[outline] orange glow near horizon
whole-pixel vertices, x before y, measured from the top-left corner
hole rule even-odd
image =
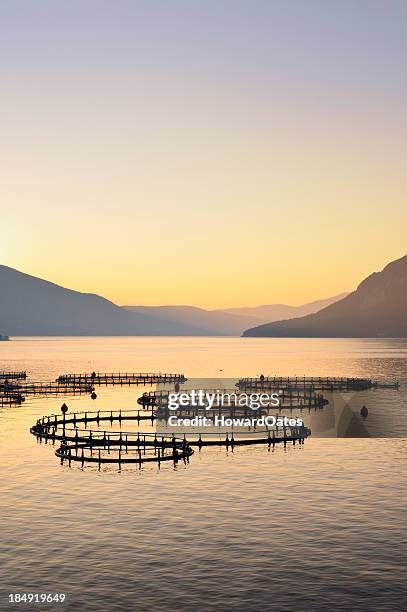
[[[405,56],[399,50],[405,43],[402,5],[384,8],[374,2],[367,18],[363,6],[318,3],[318,21],[307,6],[260,2],[253,6],[236,3],[233,12],[209,1],[198,7],[176,3],[155,9],[147,3],[114,4],[99,12],[93,3],[63,3],[55,14],[50,3],[46,19],[28,5],[24,28],[12,5],[4,8],[2,50],[11,61],[4,67],[1,122],[2,152],[0,263],[79,291],[97,293],[121,305],[189,304],[210,308],[282,303],[295,305],[353,290],[364,277],[407,253],[402,228],[407,227],[407,138],[405,116]],[[391,20],[384,20],[382,11],[395,11]]]

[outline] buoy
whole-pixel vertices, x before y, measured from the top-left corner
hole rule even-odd
[[[92,400],[95,400],[97,398],[97,394],[93,391],[91,394],[91,396],[90,396]]]
[[[366,418],[368,415],[368,410],[366,406],[363,406],[360,411],[361,416],[364,418]]]

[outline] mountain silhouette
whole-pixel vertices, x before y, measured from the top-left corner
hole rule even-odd
[[[276,304],[264,305],[253,307],[243,307],[224,309],[215,312],[221,312],[259,319],[262,319],[264,323],[276,321],[283,319],[289,319],[306,315],[317,312],[323,308],[347,296],[347,292],[331,297],[314,301],[298,306],[294,306],[283,304]]]
[[[11,336],[67,336],[76,335],[80,336],[135,335],[206,335],[198,326],[185,325],[156,317],[132,313],[123,309],[104,298],[94,294],[86,294],[64,288],[51,282],[34,277],[5,266],[0,266],[0,325]]]
[[[343,297],[348,294],[342,294],[331,298],[316,301],[299,306],[293,306],[281,304],[274,304],[255,307],[248,307],[208,310],[196,307],[183,305],[161,306],[124,306],[123,308],[135,313],[164,318],[175,322],[197,326],[211,335],[241,335],[246,328],[283,318],[287,319],[305,315],[319,310]]]
[[[246,330],[242,336],[259,337],[407,337],[407,255],[388,264],[381,272],[372,274],[360,283],[356,290],[341,300],[313,314],[303,317],[269,323]]]
[[[9,267],[0,265],[0,329],[11,336],[136,336],[140,335],[187,336],[201,336],[240,335],[247,327],[261,324],[282,312],[288,317],[300,313],[315,311],[321,304],[331,302],[333,298],[298,307],[279,305],[262,306],[257,308],[238,309],[248,314],[234,313],[235,309],[210,311],[190,306],[169,306],[149,307],[143,306],[121,307],[98,295],[83,293],[62,287],[53,283],[18,271]]]

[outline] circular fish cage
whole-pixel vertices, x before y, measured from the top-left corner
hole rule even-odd
[[[362,391],[374,388],[391,388],[398,389],[400,384],[396,381],[392,382],[384,381],[373,381],[373,379],[353,377],[318,377],[314,376],[294,377],[289,377],[267,376],[262,375],[257,378],[241,378],[236,385],[239,389],[249,391],[261,391],[282,388],[292,392],[298,390],[307,393],[318,391],[339,392],[345,392]]]
[[[272,408],[278,410],[302,410],[321,409],[330,403],[321,393],[317,393],[312,389],[308,388],[304,389],[292,388],[276,387],[268,389],[278,395],[278,403],[273,404]],[[217,411],[218,413],[229,412],[238,415],[243,415],[247,416],[253,409],[245,399],[248,395],[248,391],[242,390],[237,386],[233,389],[205,389],[205,393],[219,394],[221,402],[215,401],[211,408],[211,412]],[[171,392],[167,390],[162,392],[158,390],[145,392],[137,399],[137,403],[144,408],[150,408],[156,410],[157,417],[166,418],[171,412],[169,409],[169,399]],[[187,414],[204,414],[207,409],[205,406],[198,406],[192,402],[178,407],[177,412]],[[256,414],[261,414],[272,406],[263,406],[256,409]],[[222,398],[225,394],[231,399],[225,404]],[[256,389],[255,394],[260,395]],[[263,390],[265,395],[267,390]]]
[[[90,373],[70,374],[63,374],[58,377],[56,382],[60,384],[88,384],[102,386],[114,385],[125,386],[135,385],[137,386],[158,385],[171,383],[182,384],[187,380],[184,374],[176,373],[158,373],[146,372],[142,373],[116,372],[111,373],[101,372],[94,372]]]
[[[61,442],[55,453],[61,460],[62,465],[66,460],[70,466],[72,462],[106,464],[141,464],[155,462],[159,464],[166,461],[173,461],[174,465],[180,461],[188,462],[194,447],[221,446],[232,449],[236,446],[265,444],[269,448],[281,443],[285,446],[289,443],[301,445],[312,432],[304,426],[277,426],[273,428],[244,430],[230,430],[202,431],[198,429],[174,433],[157,431],[149,433],[138,431],[126,431],[121,428],[123,421],[134,420],[138,421],[140,411],[131,410],[127,411],[92,411],[45,416],[31,427],[30,432],[40,441],[55,443]],[[97,428],[101,422],[105,427],[110,425],[111,429],[88,429],[88,423],[95,423]],[[113,423],[118,423],[120,429],[112,429]]]
[[[186,440],[162,436],[158,437],[152,434],[127,433],[117,432],[102,436],[100,432],[87,432],[90,434],[87,439],[70,437],[62,441],[60,446],[55,452],[56,456],[60,458],[62,465],[66,460],[70,466],[72,461],[79,462],[83,465],[87,463],[108,464],[139,464],[154,462],[159,464],[165,461],[171,461],[175,464],[182,459],[186,463],[194,451]]]

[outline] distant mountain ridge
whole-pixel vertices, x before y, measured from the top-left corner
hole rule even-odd
[[[133,307],[121,307],[98,295],[83,293],[62,287],[56,284],[18,271],[9,267],[0,265],[0,328],[10,336],[127,336],[148,335],[179,336],[240,335],[249,326],[259,325],[284,310],[287,316],[312,311],[321,304],[331,302],[337,298],[332,298],[297,307],[278,305],[263,306],[256,308],[229,309],[208,311],[204,309],[189,306]]]
[[[373,273],[360,283],[356,290],[344,298],[314,314],[294,319],[272,322],[246,330],[242,336],[259,337],[407,337],[407,255],[388,264],[381,272]]]
[[[284,304],[278,304],[264,305],[253,307],[246,307],[223,309],[218,312],[226,312],[233,314],[247,316],[251,316],[264,319],[269,322],[301,316],[317,312],[323,308],[347,296],[348,293],[341,293],[330,298],[318,300],[298,306],[292,306]]]
[[[320,300],[299,306],[292,306],[280,304],[237,308],[208,310],[196,307],[182,305],[176,306],[124,306],[125,309],[135,313],[152,315],[178,322],[187,322],[191,325],[198,325],[212,335],[241,335],[245,328],[276,320],[282,317],[289,318],[315,312],[321,308],[338,300],[348,294],[343,294],[324,300]]]

